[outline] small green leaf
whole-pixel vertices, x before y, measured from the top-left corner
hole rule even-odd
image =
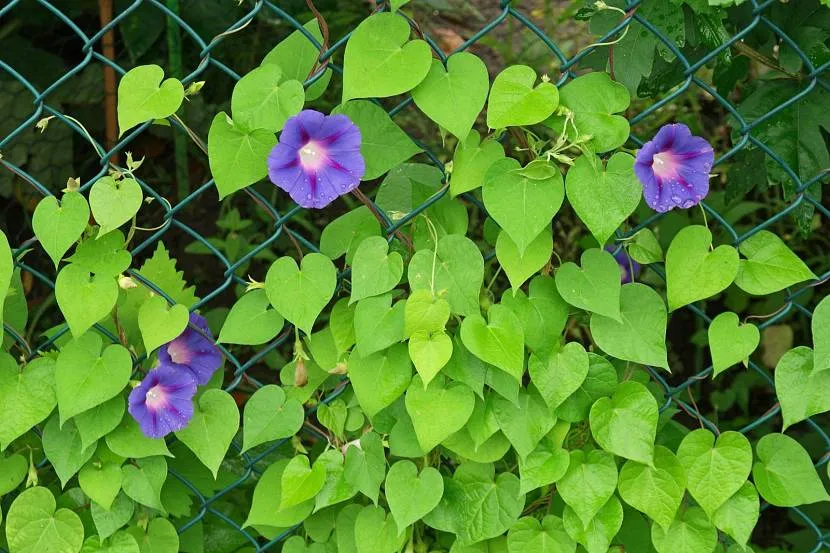
[[[439,240],[437,253],[426,249],[417,251],[410,261],[408,272],[408,278],[412,291],[421,290],[429,290],[440,297],[444,297],[450,304],[453,313],[468,316],[480,313],[479,294],[483,283],[484,269],[484,260],[476,244],[465,236],[455,235],[446,235]]]
[[[55,360],[46,357],[36,358],[20,369],[12,356],[4,352],[0,352],[0,404],[15,407],[6,411],[0,419],[0,451],[4,451],[10,443],[47,418],[57,404],[55,388]]]
[[[69,265],[62,268],[57,277],[55,285],[55,296],[59,307],[64,316],[73,336],[78,337],[82,335],[96,323],[108,315],[116,303],[119,292],[118,284],[113,277],[99,276],[93,276],[82,268],[75,265]]]
[[[446,383],[439,379],[435,379],[426,387],[419,376],[414,376],[407,391],[405,400],[406,410],[412,421],[419,444],[423,451],[429,451],[448,437],[462,428],[471,416],[475,403],[474,393],[466,385],[455,382]]]
[[[101,539],[106,539],[129,522],[133,515],[135,508],[135,503],[122,492],[118,494],[109,511],[104,510],[102,507],[94,503],[91,504],[90,509],[91,516],[96,530]]]
[[[122,420],[125,412],[125,400],[123,395],[117,395],[111,399],[85,412],[75,416],[73,419],[81,437],[82,441],[82,447],[86,448],[92,445],[98,440],[106,436],[116,428]]]
[[[550,408],[555,410],[570,396],[579,389],[588,374],[589,366],[589,358],[583,346],[577,342],[569,342],[560,349],[530,354],[528,369],[532,381]]]
[[[499,304],[491,306],[489,313],[489,322],[479,315],[468,316],[462,323],[460,333],[464,345],[478,358],[502,370],[517,380],[521,380],[524,370],[524,335],[521,323],[511,310]]]
[[[756,447],[757,459],[752,469],[753,478],[760,494],[770,504],[781,507],[792,507],[830,500],[807,451],[794,439],[782,434],[768,434],[760,439]]]
[[[537,275],[530,281],[528,295],[519,290],[514,293],[506,291],[501,298],[501,303],[511,309],[517,316],[521,322],[524,330],[526,346],[533,351],[544,351],[550,347],[550,337],[560,335],[565,326],[568,315],[569,308],[556,289],[555,281],[551,276]]]
[[[83,449],[80,437],[73,422],[69,421],[61,426],[57,415],[53,415],[47,422],[43,429],[42,441],[43,445],[43,451],[51,463],[61,482],[61,486],[65,487],[67,483],[95,453],[95,446]]]
[[[356,549],[357,553],[397,553],[406,542],[407,534],[398,531],[395,521],[392,516],[387,514],[382,508],[375,506],[366,506],[357,515],[354,529]]]
[[[747,323],[741,325],[737,314],[730,312],[724,312],[715,317],[708,328],[708,337],[713,365],[713,378],[730,367],[740,362],[746,364],[750,355],[755,351],[760,342],[760,333],[757,326]]]
[[[157,119],[162,119],[174,114],[180,106],[184,98],[184,89],[182,83],[177,79],[171,77],[163,81],[164,73],[163,69],[157,65],[142,65],[129,70],[121,79],[118,88],[118,113],[119,137],[131,128],[141,123]]]
[[[741,546],[746,546],[752,532],[757,524],[760,513],[760,503],[758,493],[754,485],[749,482],[745,482],[742,487],[713,514],[712,519],[713,524],[731,537]]]
[[[651,287],[638,283],[630,283],[622,286],[620,297],[621,322],[596,313],[591,316],[590,327],[595,342],[605,352],[619,359],[668,369],[665,335],[667,323],[667,315],[664,301]]]
[[[405,339],[404,322],[405,301],[401,300],[392,305],[393,298],[391,292],[380,296],[366,298],[357,303],[355,310],[354,323],[357,348],[361,356],[365,357],[392,346]]]
[[[657,445],[655,449],[653,466],[630,460],[625,462],[620,471],[618,484],[620,497],[628,504],[645,514],[665,529],[670,526],[680,505],[684,495],[686,486],[686,476],[684,468],[672,451],[665,447]]]
[[[362,493],[376,504],[382,483],[386,475],[386,460],[384,448],[380,435],[370,431],[362,435],[359,442],[347,446],[344,468],[344,476],[347,482],[355,487]]]
[[[506,272],[514,293],[531,277],[539,271],[550,259],[553,249],[553,241],[551,229],[544,229],[528,246],[524,253],[520,255],[517,246],[505,231],[500,231],[496,244],[496,254],[499,262]]]
[[[478,132],[472,129],[465,139],[460,139],[455,150],[452,162],[452,171],[450,177],[450,194],[454,197],[476,189],[481,186],[488,170],[494,163],[505,157],[503,146],[496,139],[488,138],[482,141]]]
[[[245,406],[243,421],[243,445],[241,453],[267,442],[292,437],[302,426],[305,415],[302,405],[298,400],[286,398],[285,392],[278,385],[266,385],[258,390],[250,397]]]
[[[389,245],[385,238],[374,236],[363,240],[357,248],[352,263],[352,269],[351,282],[352,286],[350,304],[364,298],[381,295],[391,290],[399,283],[404,269],[402,256],[397,252],[389,253]]]
[[[581,257],[581,268],[572,262],[564,263],[556,272],[555,278],[557,289],[562,298],[571,305],[622,323],[620,312],[621,274],[619,264],[609,252],[595,248],[584,251]]]
[[[775,371],[775,381],[776,391],[781,407],[783,422],[783,430],[813,415],[825,412],[830,410],[830,371],[815,371],[813,364],[813,353],[808,347],[800,346],[787,352],[780,358]]]
[[[293,79],[285,80],[281,66],[273,64],[265,64],[249,72],[238,81],[233,90],[231,104],[231,109],[235,122],[248,129],[264,129],[275,133],[282,129],[287,119],[301,111],[305,102],[305,93],[301,82]]]
[[[573,509],[584,525],[588,524],[612,496],[617,486],[618,475],[613,455],[601,450],[592,450],[587,453],[580,450],[570,452],[570,460],[568,471],[557,483],[557,488],[566,504]]]
[[[259,526],[288,527],[301,522],[310,515],[314,507],[313,501],[308,500],[291,507],[279,508],[282,500],[282,476],[290,460],[282,459],[268,467],[257,482],[248,516],[242,527]]]
[[[144,436],[137,422],[130,416],[125,416],[115,430],[105,436],[106,444],[112,452],[123,457],[137,459],[161,455],[172,457],[173,456],[168,449],[164,439],[154,439]]]
[[[487,114],[487,126],[492,129],[501,129],[511,126],[524,126],[536,124],[550,117],[559,105],[559,93],[555,85],[548,82],[543,82],[533,88],[537,77],[536,72],[530,67],[523,65],[514,65],[508,67],[500,72],[495,79],[490,93]]]
[[[81,488],[93,501],[108,511],[122,487],[122,473],[120,464],[113,462],[105,462],[94,457],[81,468],[78,477],[78,481]]]
[[[175,527],[169,520],[162,518],[154,518],[149,523],[145,529],[139,526],[132,527],[128,530],[138,543],[141,552],[158,553],[175,553],[180,550],[180,543],[179,536]]]
[[[556,420],[542,398],[537,393],[520,390],[518,398],[515,403],[499,396],[494,397],[492,403],[492,412],[500,428],[513,446],[520,459],[526,457],[535,449],[542,439],[553,427]]]
[[[84,535],[84,528],[81,519],[72,511],[66,508],[56,509],[56,501],[49,489],[42,487],[34,487],[23,492],[14,501],[9,509],[5,529],[10,553],[78,553],[82,547]]]
[[[584,524],[573,509],[566,506],[563,512],[563,522],[565,530],[569,536],[584,547],[588,553],[607,553],[612,540],[620,530],[623,520],[623,510],[622,505],[616,497],[612,496],[589,523]]]
[[[740,261],[740,267],[735,278],[736,285],[746,292],[753,295],[768,295],[803,281],[818,278],[813,272],[778,236],[767,230],[761,230],[740,244],[740,252],[748,259]]]
[[[38,204],[32,217],[32,227],[36,237],[54,263],[56,268],[61,259],[71,246],[79,239],[86,228],[89,220],[90,210],[86,198],[77,192],[68,192],[63,195],[59,206],[56,196],[48,196],[42,199]]]
[[[349,368],[349,377],[351,384],[361,408],[368,417],[372,418],[383,409],[391,404],[406,391],[412,379],[412,365],[405,345],[397,344],[384,351],[363,357],[356,351],[351,354],[348,364]]]
[[[595,402],[590,411],[590,424],[592,435],[602,449],[621,457],[649,465],[653,465],[653,453],[658,421],[658,407],[657,402],[651,393],[644,385],[634,381],[626,381],[621,384],[610,398],[601,398]]]
[[[320,239],[320,252],[334,260],[346,254],[346,263],[351,264],[354,255],[359,245],[369,236],[381,236],[381,230],[379,222],[368,207],[362,205],[357,208],[346,213],[336,218],[323,229]]]
[[[489,78],[487,68],[482,60],[476,56],[467,52],[459,52],[449,57],[446,63],[446,70],[441,60],[434,60],[426,77],[412,92],[413,101],[425,114],[442,128],[446,129],[461,141],[466,139],[475,121],[485,104],[489,89]]]
[[[344,64],[343,101],[359,98],[386,97],[398,95],[413,89],[426,77],[430,68],[432,58],[429,46],[424,40],[409,40],[411,29],[406,19],[390,13],[377,13],[363,20],[352,33],[346,45]]]
[[[89,203],[93,216],[100,227],[97,237],[101,238],[128,221],[138,212],[143,200],[143,195],[140,185],[134,179],[126,177],[116,181],[112,176],[104,176],[97,180],[90,189],[89,198]]]
[[[577,390],[570,395],[556,410],[557,417],[564,421],[573,423],[588,420],[590,408],[596,400],[602,397],[609,397],[614,391],[618,384],[616,369],[607,359],[589,351],[588,356],[589,362],[588,373],[584,380]]]
[[[253,290],[240,297],[231,309],[224,322],[217,341],[223,343],[246,345],[258,345],[263,344],[276,337],[284,325],[285,320],[276,310],[272,309],[265,290]]]
[[[435,297],[429,290],[416,290],[407,298],[405,308],[405,332],[407,336],[411,336],[418,332],[425,332],[430,333],[443,331],[450,317],[450,305],[445,299]]]
[[[326,479],[326,466],[318,460],[312,467],[306,455],[297,455],[290,460],[282,473],[281,480],[281,487],[282,493],[279,505],[280,510],[295,506],[313,498],[324,486]]]
[[[432,333],[424,331],[418,331],[410,337],[408,347],[409,353],[416,370],[426,385],[432,380],[449,361],[452,355],[453,347],[451,338],[443,331]]]
[[[125,248],[125,237],[118,229],[104,235],[94,239],[90,238],[83,241],[77,246],[74,254],[66,260],[94,274],[102,276],[117,276],[126,270],[131,264],[132,256]]]
[[[658,553],[710,553],[714,551],[717,544],[717,530],[710,522],[703,510],[696,507],[691,507],[674,520],[667,530],[658,525],[653,525],[651,534],[654,547]]]
[[[488,169],[483,186],[482,197],[488,213],[511,238],[515,242],[519,255],[523,255],[526,249],[549,224],[559,209],[564,198],[564,186],[561,174],[556,170],[547,178],[538,179],[527,176],[517,160],[509,157],[496,162]]]
[[[654,233],[648,228],[643,228],[634,235],[628,245],[628,255],[636,262],[642,264],[649,264],[658,262],[664,260],[663,250]]]
[[[572,553],[576,551],[577,543],[567,534],[561,518],[551,515],[547,515],[541,521],[530,516],[521,518],[510,528],[507,538],[507,553]]]
[[[752,465],[752,452],[750,444],[746,437],[739,433],[732,431],[723,432],[716,438],[709,430],[699,429],[686,435],[677,450],[677,456],[686,471],[688,491],[706,513],[710,516],[733,495],[739,490],[749,475]]]
[[[102,350],[103,342],[101,335],[95,332],[88,332],[64,345],[57,359],[55,372],[57,395],[61,424],[73,417],[97,406],[118,395],[128,384],[133,368],[132,359],[128,350],[119,344],[111,344]]]
[[[550,436],[560,428],[564,428],[567,432],[568,424],[558,423],[553,430],[539,444],[531,453],[524,458],[519,458],[519,470],[521,482],[520,491],[526,493],[535,489],[557,482],[566,474],[570,461],[570,457],[567,451]]]
[[[122,467],[122,486],[125,494],[140,504],[165,512],[161,499],[162,488],[168,476],[168,466],[164,457],[158,456],[136,460],[134,464],[129,464]]]
[[[666,271],[668,303],[670,312],[690,303],[714,296],[727,288],[733,281],[738,271],[738,252],[730,245],[721,245],[711,251],[712,235],[708,228],[692,224],[680,230],[674,238],[666,254]]]
[[[171,341],[181,334],[187,327],[190,315],[187,307],[180,304],[170,306],[166,300],[160,296],[152,295],[141,306],[138,313],[138,326],[141,331],[146,353],[150,354],[158,347]]]
[[[275,134],[265,129],[246,129],[235,123],[225,112],[220,112],[213,119],[208,134],[208,154],[210,167],[219,195],[221,199],[264,178],[267,174],[267,157],[276,142]]]
[[[216,477],[220,466],[239,427],[239,414],[236,403],[231,395],[223,390],[217,389],[211,389],[204,392],[198,400],[193,417],[188,426],[176,433],[177,437],[183,442]]]
[[[424,467],[419,474],[416,465],[409,461],[403,459],[391,466],[385,480],[385,493],[391,513],[396,522],[399,533],[434,509],[439,503],[442,497],[444,489],[444,482],[438,470],[432,467]]]
[[[22,454],[13,454],[5,458],[0,458],[0,497],[14,490],[23,482],[26,477],[29,466],[28,461]]]
[[[817,372],[830,369],[830,294],[818,303],[813,312],[811,325],[814,348],[814,371]]]
[[[119,531],[112,535],[108,540],[99,536],[90,536],[84,542],[81,553],[140,553],[140,549],[135,537],[126,531]]]
[[[337,283],[337,271],[330,259],[320,253],[312,253],[303,257],[299,268],[291,257],[281,257],[272,264],[266,276],[265,288],[269,301],[282,316],[309,335],[317,318],[333,296]]]

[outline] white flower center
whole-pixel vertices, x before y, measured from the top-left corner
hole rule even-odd
[[[675,163],[672,155],[668,152],[661,152],[653,155],[653,170],[656,175],[660,177],[666,177],[671,173],[673,174],[675,170]]]
[[[149,389],[146,395],[145,400],[147,406],[154,409],[159,407],[165,400],[165,396],[161,386],[157,385]]]
[[[311,169],[316,169],[322,164],[325,159],[325,150],[322,145],[314,141],[309,141],[303,146],[299,150],[300,161],[304,168]]]

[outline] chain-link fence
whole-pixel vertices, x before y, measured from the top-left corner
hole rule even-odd
[[[697,59],[688,59],[681,49],[638,9],[640,1],[630,2],[618,22],[594,44],[613,42],[628,26],[638,23],[671,52],[682,67],[682,81],[653,102],[643,105],[630,119],[633,128],[687,93],[706,95],[732,118],[732,147],[716,158],[715,168],[748,149],[761,150],[794,183],[785,208],[746,231],[740,231],[715,209],[703,202],[704,209],[735,246],[808,205],[829,223],[830,209],[819,201],[821,184],[828,182],[829,167],[806,180],[776,151],[759,138],[755,130],[818,89],[830,90],[823,76],[830,62],[816,66],[811,56],[767,16],[777,0],[750,0],[749,16],[743,28]],[[71,19],[66,0],[13,0],[0,9],[0,22],[9,20],[20,8],[55,21],[77,46],[74,66],[45,86],[32,83],[20,67],[0,57],[3,82],[15,81],[30,97],[26,119],[0,136],[0,152],[10,152],[21,144],[30,145],[25,133],[32,133],[38,122],[50,117],[49,132],[56,126],[69,129],[89,157],[101,159],[97,170],[82,175],[81,193],[122,162],[123,154],[150,129],[150,122],[138,127],[108,146],[100,136],[91,136],[78,119],[66,115],[52,99],[76,86],[80,74],[89,67],[112,68],[119,77],[130,68],[114,62],[107,48],[109,34],[137,9],[164,15],[166,24],[178,27],[182,39],[199,45],[199,63],[192,67],[167,68],[186,85],[200,81],[211,71],[220,71],[235,81],[241,77],[217,53],[259,18],[277,19],[302,33],[320,52],[318,70],[304,83],[309,87],[331,68],[336,80],[343,71],[334,61],[342,52],[350,34],[334,38],[326,48],[294,16],[276,2],[260,0],[234,7],[241,17],[223,32],[212,37],[200,36],[180,13],[178,1],[145,0],[117,3],[111,18],[92,35]],[[134,258],[149,253],[159,241],[185,236],[199,242],[223,269],[219,280],[196,283],[203,298],[189,308],[194,311],[215,305],[228,290],[247,284],[237,270],[287,237],[313,252],[318,249],[295,221],[302,209],[277,210],[265,195],[251,188],[234,201],[252,201],[272,219],[269,235],[233,261],[197,230],[188,208],[205,195],[215,202],[214,182],[207,176],[203,183],[179,195],[178,201],[164,196],[144,180],[137,178],[147,198],[152,198],[160,212],[160,224],[130,250]],[[709,63],[740,45],[743,39],[756,28],[765,28],[795,52],[804,67],[796,92],[768,111],[749,120],[703,76]],[[289,529],[268,541],[242,528],[235,517],[223,511],[221,500],[239,488],[250,485],[260,471],[261,461],[283,445],[284,440],[255,455],[243,453],[237,479],[213,495],[206,496],[182,474],[170,470],[197,498],[196,514],[179,526],[182,533],[207,517],[215,517],[243,537],[255,551],[271,550],[296,529]],[[492,0],[499,10],[472,35],[454,45],[454,52],[466,50],[498,29],[508,25],[531,32],[558,62],[560,86],[575,77],[585,59],[599,46],[588,46],[569,58],[557,44],[556,28],[540,28],[518,2]],[[718,434],[718,425],[704,417],[688,390],[712,374],[711,366],[682,381],[647,369],[666,394],[661,411],[676,407]],[[225,390],[232,391],[242,384],[256,386],[264,385],[247,372],[270,354],[290,342],[293,334],[288,331],[243,359],[222,347],[226,360]],[[799,289],[787,290],[783,305],[758,325],[761,331],[792,315],[807,325],[812,313],[799,299],[830,278],[830,270]],[[63,184],[56,180],[44,183],[7,155],[0,159],[5,175],[43,196],[58,193]],[[24,337],[25,331],[6,322],[3,330],[32,358],[49,349],[68,331],[65,327],[31,346]],[[13,245],[16,264],[48,288],[54,288],[53,278],[21,254],[34,245],[34,238]],[[446,187],[412,212],[397,220],[374,205],[389,237],[446,193]],[[801,509],[793,508],[794,517],[815,534],[814,552],[830,547],[830,534]],[[177,156],[202,156],[206,164],[206,155],[191,145],[188,153],[189,131],[177,120],[171,119]],[[817,465],[823,466],[830,458],[830,437],[817,421],[806,421],[825,450]],[[781,408],[777,403],[738,430],[747,434],[779,415]],[[412,20],[413,29],[431,45],[436,56],[445,61],[450,54]],[[618,238],[628,238],[665,215],[656,214],[624,232],[618,232]],[[167,292],[132,269],[131,276],[175,304]],[[768,370],[752,360],[748,366],[772,388],[774,382]],[[686,307],[706,325],[712,321],[703,310],[693,305]],[[413,102],[410,97],[388,110],[394,118]],[[428,160],[446,175],[444,166],[438,157],[426,149]],[[344,389],[344,381],[321,401],[330,402]],[[629,145],[638,148],[646,137],[631,134]],[[100,325],[96,328],[117,342],[118,338]],[[168,37],[168,49],[181,48],[180,44]],[[373,12],[371,6],[366,5],[365,16]],[[235,443],[231,450],[240,451],[240,443]],[[483,208],[472,196],[468,200]],[[385,10],[382,2],[374,10]]]

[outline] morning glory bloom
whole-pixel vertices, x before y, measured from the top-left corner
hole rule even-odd
[[[195,313],[190,313],[190,323],[202,330],[203,335],[188,326],[179,336],[161,347],[158,352],[159,363],[175,368],[188,375],[199,385],[207,384],[214,373],[222,364],[222,354],[216,346],[206,321],[203,317]]]
[[[280,135],[278,143],[268,156],[268,171],[270,180],[280,188],[287,192],[296,203],[305,208],[323,208],[336,198],[351,191],[358,186],[365,172],[365,161],[360,152],[361,132],[345,114],[327,116],[314,110],[305,110],[297,115],[288,119]]]
[[[644,197],[648,205],[657,212],[666,212],[676,207],[685,209],[695,206],[709,193],[709,175],[714,159],[713,149],[705,139],[692,135],[688,127],[682,124],[670,124],[662,127],[651,141],[647,142],[637,153],[634,170],[643,187]]]
[[[607,246],[606,250],[613,255],[619,266],[621,271],[621,283],[624,284],[633,282],[639,274],[641,266],[628,255],[627,251],[623,248],[621,248],[615,253],[616,248],[612,246]]]
[[[196,384],[189,373],[167,365],[161,364],[147,374],[143,381],[130,392],[128,403],[128,411],[138,423],[143,434],[148,437],[156,439],[161,438],[172,432],[180,430],[188,424],[194,414],[193,400],[196,390]]]

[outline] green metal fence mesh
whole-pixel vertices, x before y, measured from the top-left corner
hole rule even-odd
[[[739,233],[719,212],[703,202],[704,209],[730,237],[736,246],[760,230],[769,227],[807,203],[830,221],[830,210],[807,191],[829,181],[830,167],[805,182],[774,150],[753,134],[756,128],[798,102],[817,87],[830,91],[830,85],[822,78],[830,63],[819,66],[779,27],[766,16],[777,0],[751,0],[751,17],[744,27],[721,45],[695,60],[687,59],[676,44],[636,10],[641,1],[634,0],[625,7],[628,15],[596,42],[600,43],[615,39],[630,24],[638,22],[672,52],[683,69],[683,82],[630,119],[633,126],[695,87],[708,94],[737,121],[732,147],[716,160],[716,167],[748,147],[758,148],[778,164],[796,186],[787,207],[746,232]],[[320,51],[320,62],[328,62],[305,82],[309,87],[330,67],[337,78],[343,70],[331,60],[343,49],[349,35],[342,36],[326,49],[302,27],[302,23],[275,2],[259,0],[239,10],[245,14],[224,32],[214,37],[202,37],[175,11],[177,2],[154,0],[133,0],[115,14],[111,21],[93,34],[86,33],[67,14],[67,0],[13,0],[0,9],[0,21],[25,4],[29,10],[36,3],[42,16],[56,19],[61,29],[80,44],[76,57],[77,63],[48,86],[38,87],[23,76],[24,72],[4,60],[0,51],[2,78],[17,81],[31,96],[30,115],[10,132],[0,136],[0,152],[12,149],[42,118],[55,116],[50,125],[63,125],[92,148],[101,162],[97,174],[83,175],[82,193],[111,168],[117,166],[115,162],[150,126],[149,122],[127,133],[110,149],[105,148],[102,137],[90,136],[76,120],[63,113],[51,100],[60,92],[70,87],[81,71],[91,65],[110,66],[121,76],[130,68],[115,63],[102,53],[102,38],[135,10],[151,8],[163,14],[200,48],[199,64],[182,72],[184,86],[203,79],[206,72],[213,67],[236,81],[241,77],[215,54],[220,46],[234,40],[235,34],[258,17],[278,18],[299,31]],[[800,91],[757,118],[749,120],[700,75],[705,65],[738,43],[756,27],[766,27],[796,52],[806,68],[806,77],[800,81]],[[228,288],[247,284],[235,271],[288,233],[310,251],[318,250],[291,222],[302,210],[298,206],[281,213],[256,191],[249,191],[250,200],[269,213],[273,220],[270,236],[233,262],[194,229],[185,209],[201,196],[215,194],[213,180],[207,180],[173,204],[145,181],[138,179],[146,196],[163,207],[163,224],[130,251],[135,256],[148,251],[171,233],[184,234],[201,243],[224,269],[221,281],[198,284],[206,293],[190,310],[205,308]],[[218,501],[255,478],[260,471],[259,462],[282,445],[283,441],[256,455],[242,454],[243,465],[239,479],[207,498],[185,476],[171,471],[198,499],[197,513],[178,528],[182,533],[206,517],[216,517],[245,538],[255,552],[272,550],[296,529],[287,530],[268,542],[243,528],[217,505]],[[559,86],[576,76],[579,63],[595,49],[591,46],[568,58],[556,43],[555,30],[539,28],[516,2],[492,0],[500,9],[496,15],[454,50],[464,51],[502,25],[517,25],[531,31],[559,62]],[[682,399],[684,391],[712,374],[711,366],[693,376],[679,381],[648,368],[653,379],[664,389],[666,399],[661,411],[675,406],[718,434],[718,426],[705,418],[694,403]],[[244,379],[247,384],[264,385],[245,373],[264,357],[290,340],[291,333],[286,332],[245,359],[222,348],[228,365],[225,389],[232,392]],[[796,312],[807,321],[812,314],[797,298],[830,279],[830,270],[800,289],[788,290],[783,307],[758,325],[762,330]],[[22,167],[5,158],[0,158],[1,167],[42,195],[56,194],[61,187],[54,182],[40,182]],[[54,342],[67,332],[66,328],[30,348],[17,329],[4,322],[4,332],[28,350],[30,358],[53,347]],[[830,531],[821,528],[802,509],[791,510],[815,535],[814,553],[830,546]],[[402,219],[394,220],[380,209],[388,237],[446,193],[444,189]],[[823,445],[824,453],[816,466],[823,466],[830,458],[830,437],[818,422],[807,420],[810,427]],[[738,431],[748,434],[781,412],[777,403]],[[24,261],[17,265],[48,287],[55,288],[52,278]],[[618,232],[618,238],[627,238],[664,215],[657,214],[624,233]],[[773,388],[773,380],[768,370],[751,361],[749,366]],[[131,270],[133,278],[175,303],[152,282]],[[449,57],[426,32],[424,36],[441,60]],[[703,311],[693,305],[688,307],[705,325],[712,321]],[[410,97],[390,110],[393,118],[413,102]],[[446,167],[427,149],[427,158],[444,173]],[[15,257],[34,243],[34,238],[17,245]],[[175,119],[170,121],[176,132],[184,136],[187,131]],[[629,144],[638,148],[645,138],[632,134]],[[332,401],[344,388],[339,385],[323,402]],[[238,452],[241,444],[235,443],[231,450]]]

